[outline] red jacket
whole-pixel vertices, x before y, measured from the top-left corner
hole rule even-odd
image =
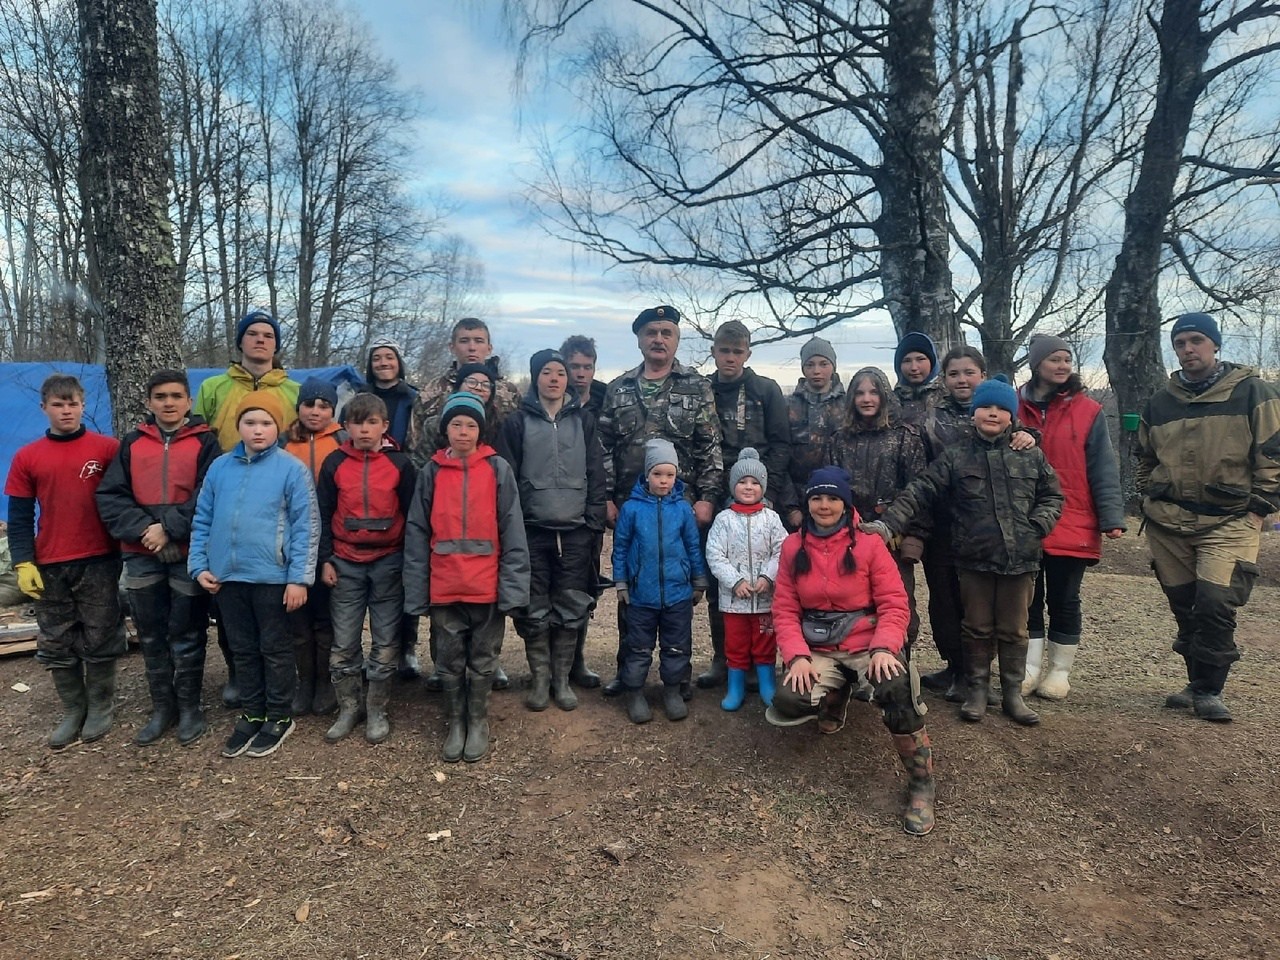
[[[336,557],[356,563],[367,563],[400,551],[403,547],[405,520],[416,479],[416,472],[405,454],[395,450],[360,451],[348,440],[325,458],[315,482],[321,525],[319,558],[322,563]]]
[[[494,449],[483,444],[465,460],[450,456],[447,450],[437,451],[430,460],[436,465],[430,512],[430,601],[431,605],[457,603],[495,603],[498,599],[500,541],[497,474],[490,458],[495,455]]]
[[[1057,474],[1065,501],[1060,518],[1048,536],[1042,540],[1044,554],[1098,560],[1101,555],[1101,533],[1088,473],[1086,443],[1097,417],[1103,412],[1100,404],[1080,392],[1058,392],[1051,397],[1047,411],[1020,394],[1019,417],[1021,423],[1040,432],[1040,443],[1046,458]]]
[[[800,629],[804,610],[849,611],[874,608],[875,614],[859,621],[838,648],[844,652],[884,651],[897,656],[904,647],[909,614],[906,592],[897,565],[884,542],[876,535],[856,534],[853,540],[854,573],[844,573],[843,560],[850,541],[850,531],[844,528],[826,538],[815,535],[812,531],[792,533],[783,543],[772,607],[773,622],[784,663],[811,653]],[[794,573],[795,559],[802,542],[811,564],[810,571],[797,577]]]

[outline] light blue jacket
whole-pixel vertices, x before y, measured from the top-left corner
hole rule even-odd
[[[249,457],[242,441],[230,451],[217,458],[209,468],[199,494],[192,529],[188,568],[193,579],[207,569],[221,581],[269,584],[313,584],[319,546],[319,515],[310,473],[303,463],[276,445]]]

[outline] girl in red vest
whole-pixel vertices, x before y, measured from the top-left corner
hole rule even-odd
[[[1043,543],[1044,554],[1029,613],[1029,646],[1023,696],[1033,693],[1048,700],[1064,700],[1069,690],[1069,677],[1082,631],[1080,591],[1085,570],[1100,559],[1102,535],[1114,540],[1124,533],[1124,507],[1117,462],[1101,406],[1086,395],[1080,376],[1072,369],[1072,347],[1060,337],[1035,334],[1027,344],[1031,381],[1020,390],[1019,419],[1024,425],[1040,432],[1043,451],[1057,474],[1066,501],[1060,519]],[[1046,634],[1045,605],[1048,609],[1048,629]]]

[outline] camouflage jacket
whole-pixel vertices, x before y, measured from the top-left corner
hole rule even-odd
[[[976,435],[969,407],[958,402],[950,394],[943,391],[940,397],[926,408],[923,417],[918,421],[907,421],[918,423],[924,443],[927,461],[931,463],[939,458],[947,448],[959,444]]]
[[[928,417],[932,409],[940,405],[949,395],[938,380],[932,380],[926,383],[914,386],[900,382],[892,389],[899,402],[902,420],[907,423],[919,425]]]
[[[789,487],[790,435],[787,405],[777,383],[747,368],[736,381],[721,382],[717,373],[710,377],[722,438],[721,447],[725,481],[718,506],[724,505],[733,493],[728,488],[728,473],[743,448],[751,447],[756,450],[768,473],[767,494],[772,504],[790,503]]]
[[[951,515],[952,550],[957,568],[1010,576],[1038,571],[1042,554],[1042,541],[1054,527],[1065,502],[1055,473],[1039,447],[1017,453],[1009,447],[1010,429],[991,440],[975,433],[968,441],[948,446],[919,479],[912,482],[881,517],[893,532],[903,532],[915,518],[944,509]]]
[[[657,394],[646,403],[642,400],[639,383],[643,364],[625,373],[609,383],[598,421],[598,432],[604,452],[609,496],[619,506],[627,500],[644,464],[644,444],[650,438],[661,437],[673,442],[679,460],[678,475],[685,482],[686,496],[692,501],[705,500],[715,502],[724,486],[720,428],[710,381],[677,361]]]
[[[424,385],[419,391],[413,405],[407,442],[407,449],[415,466],[421,469],[438,448],[439,415],[445,401],[454,391],[453,382],[457,367],[456,360],[448,372]],[[507,379],[499,377],[496,382],[491,404],[496,413],[492,423],[486,423],[482,438],[483,442],[494,445],[503,419],[521,405],[522,397],[517,387]]]
[[[814,394],[804,379],[800,380],[793,393],[787,400],[790,435],[790,475],[793,480],[790,501],[780,505],[787,509],[799,507],[804,488],[811,473],[816,469],[827,464],[828,446],[845,422],[846,410],[845,389],[838,374],[833,374],[830,390],[824,395]]]
[[[827,462],[844,468],[850,473],[853,504],[860,516],[867,520],[877,519],[909,484],[924,473],[927,466],[923,441],[915,425],[891,421],[888,426],[876,429],[853,430],[848,428],[840,430],[828,445]],[[925,539],[931,526],[931,514],[913,518],[904,528],[903,533]]]

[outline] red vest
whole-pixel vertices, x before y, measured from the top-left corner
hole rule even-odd
[[[1095,560],[1101,557],[1101,534],[1087,472],[1086,443],[1095,421],[1102,409],[1098,403],[1082,393],[1053,394],[1046,412],[1024,396],[1020,396],[1019,418],[1023,424],[1040,431],[1042,451],[1057,474],[1065,501],[1061,517],[1042,545],[1046,554]]]
[[[197,496],[197,476],[204,443],[203,435],[212,432],[208,424],[183,425],[166,444],[161,430],[153,424],[144,422],[137,427],[139,436],[129,449],[130,483],[134,500],[141,506],[166,506],[187,503]],[[150,551],[137,541],[121,541],[124,552],[150,555]],[[188,543],[177,544],[186,556]]]
[[[498,598],[500,543],[498,518],[497,477],[489,458],[495,455],[494,449],[482,443],[476,452],[464,459],[448,456],[448,450],[437,451],[430,462],[436,466],[432,495],[431,516],[430,604],[468,603],[496,603]]]

